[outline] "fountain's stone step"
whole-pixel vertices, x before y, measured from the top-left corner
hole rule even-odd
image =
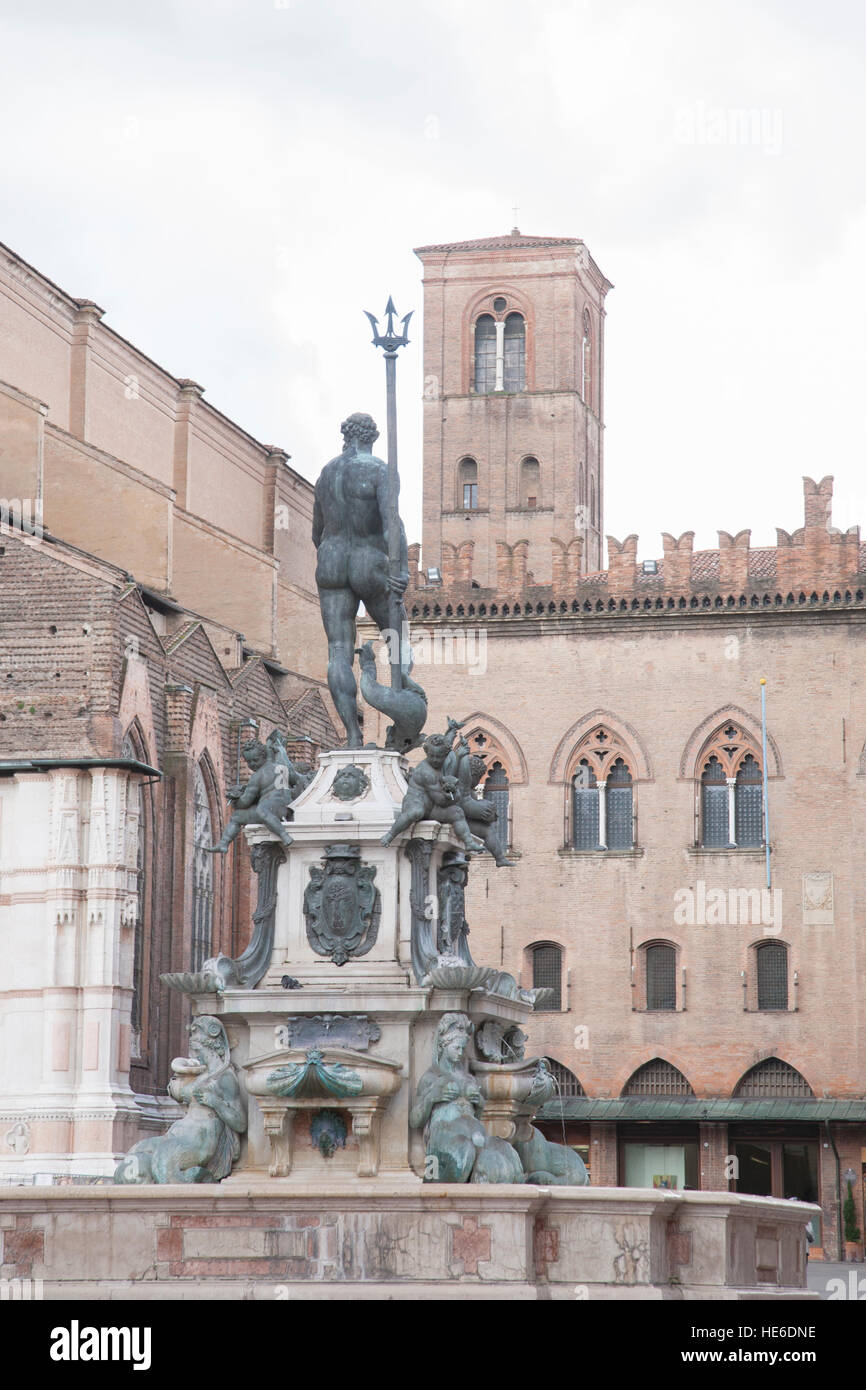
[[[460,1299],[784,1300],[818,1298],[806,1290],[805,1224],[818,1208],[801,1203],[720,1193],[591,1188],[415,1184],[383,1178],[366,1183],[248,1180],[197,1186],[17,1188],[0,1196],[0,1229],[7,1246],[3,1277],[41,1279],[48,1299],[352,1299],[395,1300]]]

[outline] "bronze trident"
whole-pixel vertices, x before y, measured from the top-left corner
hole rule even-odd
[[[397,312],[390,295],[385,310],[387,325],[384,333],[380,335],[377,317],[365,310],[373,331],[373,345],[384,349],[386,376],[388,492],[388,514],[387,518],[389,571],[392,579],[396,579],[399,568],[399,482],[397,454],[396,377],[396,363],[398,349],[408,345],[407,326],[414,310],[402,318],[402,333],[395,332],[394,319]],[[389,598],[389,622],[395,638],[390,645],[392,689],[402,689],[403,597],[392,589]]]

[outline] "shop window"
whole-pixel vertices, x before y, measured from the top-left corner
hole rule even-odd
[[[793,1199],[811,1203],[818,1203],[820,1190],[818,1178],[819,1150],[817,1141],[800,1138],[765,1139],[759,1134],[752,1139],[736,1140],[732,1145],[735,1162],[733,1188],[738,1193],[760,1196]],[[822,1246],[821,1217],[815,1216],[810,1223],[813,1245]]]

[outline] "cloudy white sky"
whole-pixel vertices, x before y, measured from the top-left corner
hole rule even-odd
[[[606,531],[620,537],[638,530],[641,555],[660,554],[660,531],[696,530],[696,546],[715,545],[717,529],[752,527],[753,544],[774,543],[776,524],[791,530],[802,522],[801,475],[835,474],[834,524],[866,523],[864,269],[866,234],[866,9],[855,0],[762,0],[758,3],[634,0],[152,0],[140,5],[92,0],[0,0],[1,239],[70,293],[98,301],[111,325],[172,372],[204,383],[208,399],[264,442],[281,444],[311,479],[339,445],[338,422],[354,408],[383,416],[383,369],[361,310],[379,310],[390,291],[401,314],[415,308],[417,329],[400,366],[403,508],[411,538],[420,532],[420,268],[412,246],[507,232],[516,217],[524,233],[581,236],[615,287],[607,299]]]

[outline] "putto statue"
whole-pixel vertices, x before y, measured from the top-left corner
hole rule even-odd
[[[276,728],[268,737],[266,744],[253,739],[240,750],[252,773],[246,785],[238,784],[228,789],[227,797],[235,808],[221,838],[209,852],[224,854],[245,825],[261,824],[273,831],[287,847],[294,842],[283,822],[290,817],[290,807],[311,780],[312,773],[302,764],[294,764],[288,755],[282,733]]]
[[[452,752],[452,735],[446,734],[431,734],[422,745],[426,757],[411,772],[401,807],[390,829],[381,839],[382,845],[389,846],[397,835],[419,821],[433,820],[452,825],[468,853],[478,853],[485,849],[484,841],[472,835],[463,806],[459,778],[454,772],[446,773],[446,763]]]
[[[188,1108],[186,1114],[172,1125],[166,1134],[141,1140],[118,1165],[115,1174],[116,1184],[183,1183],[203,1183],[218,1182],[228,1175],[240,1152],[240,1136],[247,1128],[247,1117],[238,1080],[230,1059],[228,1040],[222,1023],[213,1016],[198,1016],[190,1024],[190,1058],[176,1058],[172,1063],[173,1076],[168,1087],[169,1095]]]
[[[328,684],[339,716],[346,729],[348,748],[361,748],[362,738],[353,665],[357,613],[361,602],[379,629],[400,646],[401,689],[392,689],[387,713],[398,723],[415,721],[414,706],[417,700],[407,702],[407,712],[402,720],[394,702],[402,695],[423,697],[423,691],[410,679],[411,660],[407,643],[401,641],[406,611],[400,604],[400,632],[394,632],[392,595],[401,596],[409,583],[406,533],[397,513],[396,498],[389,498],[387,465],[370,451],[379,434],[371,415],[356,412],[342,423],[343,452],[325,465],[316,484],[312,535],[318,554],[316,576],[321,614],[329,647]],[[390,526],[398,526],[398,571],[391,574],[389,564]]]
[[[523,1183],[524,1177],[521,1162],[513,1147],[505,1140],[490,1136],[478,1117],[485,1104],[480,1087],[470,1072],[466,1053],[474,1026],[464,1013],[447,1013],[441,1018],[435,1035],[433,1064],[421,1078],[410,1114],[410,1125],[414,1128],[424,1127],[426,1150],[425,1180],[434,1182]]]
[[[465,737],[461,734],[456,747],[452,747],[444,769],[447,774],[453,771],[458,780],[460,803],[473,830],[484,846],[493,856],[496,867],[512,867],[514,862],[508,860],[501,847],[497,832],[497,811],[491,799],[475,797],[475,790],[486,769],[485,759],[477,754],[472,754]],[[453,736],[462,726],[449,718],[447,732]]]

